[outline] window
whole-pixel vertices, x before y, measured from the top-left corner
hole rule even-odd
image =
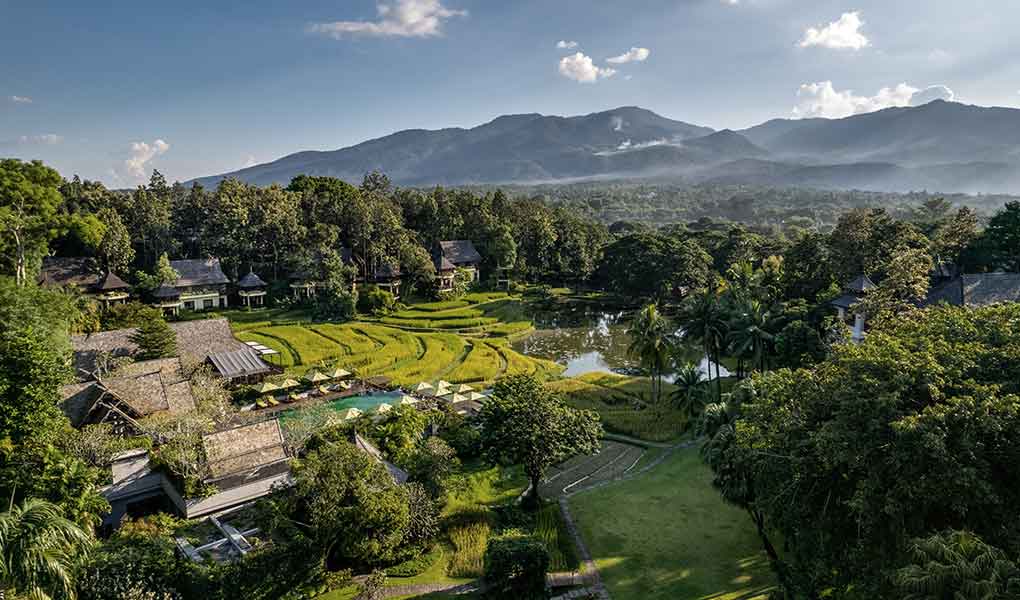
[[[184,308],[187,310],[194,310],[195,308],[194,303],[190,301],[188,301],[184,303]]]
[[[204,309],[208,309],[213,308],[214,304],[214,303],[212,299],[205,299],[203,302],[203,307]]]

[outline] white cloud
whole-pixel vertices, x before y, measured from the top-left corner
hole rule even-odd
[[[447,9],[439,0],[395,0],[391,2],[377,2],[377,9],[379,17],[378,21],[340,21],[328,23],[315,23],[308,27],[309,32],[324,34],[339,39],[346,35],[365,35],[387,37],[430,37],[442,35],[442,27],[445,20],[458,16],[466,16],[468,11]]]
[[[559,40],[556,45],[556,48],[561,49],[574,49],[578,47],[580,43],[573,41]]]
[[[55,145],[63,142],[64,138],[60,135],[52,134],[46,134],[26,136],[20,136],[16,141],[21,144],[34,144]]]
[[[33,103],[33,99],[31,97],[15,95],[10,95],[12,96],[8,96],[8,100],[13,103],[20,104],[29,104]]]
[[[905,83],[880,89],[874,96],[859,96],[854,94],[852,90],[837,91],[831,81],[802,84],[797,93],[799,99],[798,104],[793,110],[793,114],[798,117],[811,117],[840,118],[879,110],[892,107],[918,106],[937,99],[952,100],[956,97],[951,89],[943,85],[934,85],[922,90]]]
[[[631,62],[643,62],[649,57],[650,53],[649,49],[641,47],[632,47],[630,50],[620,55],[612,57],[606,59],[606,62],[613,64],[623,64]]]
[[[145,177],[147,164],[156,157],[163,154],[169,150],[169,144],[161,139],[157,139],[151,144],[144,142],[133,142],[131,145],[131,155],[122,163],[127,174],[135,178],[140,179]]]
[[[937,100],[943,100],[951,102],[955,99],[955,94],[953,90],[944,85],[933,85],[918,91],[913,94],[910,101],[910,106],[919,106]]]
[[[859,30],[864,24],[858,11],[843,13],[839,19],[819,29],[812,27],[807,29],[799,45],[803,48],[817,46],[832,49],[842,49],[859,50],[870,45],[870,40]]]
[[[578,51],[577,53],[562,58],[559,63],[559,71],[561,75],[578,82],[585,83],[593,83],[600,79],[611,77],[616,74],[616,70],[611,68],[602,68],[595,65],[591,58]]]

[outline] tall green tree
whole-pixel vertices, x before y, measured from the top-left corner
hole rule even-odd
[[[681,307],[677,319],[682,331],[683,340],[688,343],[698,342],[710,364],[715,362],[717,400],[721,401],[720,368],[721,355],[726,343],[728,332],[728,320],[717,292],[711,289],[707,289],[702,292],[688,298]]]
[[[671,398],[674,404],[686,418],[685,427],[689,429],[694,427],[702,413],[708,401],[710,392],[708,382],[697,365],[685,362],[677,367],[674,383],[675,389],[671,394]]]
[[[914,540],[910,547],[910,564],[896,571],[893,576],[894,584],[903,600],[1016,600],[1020,597],[1020,568],[1000,549],[987,545],[978,537],[968,531],[946,531],[921,539]]]
[[[653,400],[657,402],[661,399],[662,378],[671,361],[675,345],[673,328],[669,322],[659,311],[657,305],[649,304],[636,316],[627,332],[630,339],[628,354],[638,359],[640,365],[649,372],[652,382]]]
[[[160,318],[151,319],[141,323],[128,339],[138,347],[136,357],[140,360],[149,360],[176,356],[178,351],[176,334],[161,316]]]
[[[117,273],[126,274],[135,256],[135,252],[131,245],[130,234],[115,209],[107,207],[100,210],[96,217],[105,225],[105,230],[99,245],[97,253],[106,271]]]
[[[28,499],[19,504],[10,504],[5,512],[0,514],[0,590],[16,598],[20,597],[44,600],[75,597],[74,575],[77,567],[87,554],[92,544],[91,536],[61,514],[60,509],[51,503],[36,499]]]
[[[597,414],[592,411],[573,409],[531,376],[515,375],[504,378],[496,384],[491,398],[483,406],[479,419],[481,426],[483,451],[491,461],[501,464],[522,464],[530,483],[525,505],[534,508],[539,504],[538,486],[550,467],[576,455],[594,454],[599,450],[602,428]]]
[[[1015,272],[1020,272],[1020,201],[1007,202],[1003,210],[995,214],[990,220],[984,234],[994,254],[994,259],[997,266]]]
[[[732,308],[728,328],[727,339],[733,356],[749,361],[753,368],[763,372],[767,370],[769,357],[774,351],[775,325],[773,316],[761,301],[754,299],[737,301]]]
[[[2,159],[0,163],[0,236],[0,249],[19,285],[25,285],[28,280],[28,272],[30,261],[45,254],[49,242],[58,234],[61,221],[56,214],[62,200],[58,189],[62,181],[59,174],[39,161],[25,162],[14,159]]]

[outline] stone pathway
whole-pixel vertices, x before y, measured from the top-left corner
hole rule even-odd
[[[392,586],[384,587],[381,591],[381,598],[392,598],[408,596],[416,596],[439,592],[444,592],[451,595],[457,595],[477,592],[482,588],[480,580],[466,584],[421,584]]]
[[[610,596],[608,591],[601,580],[600,574],[581,535],[572,517],[566,496],[559,499],[559,504],[567,530],[574,542],[581,560],[581,572],[589,582],[588,587],[574,590],[557,598],[570,599],[591,597],[600,600],[610,600]],[[555,578],[557,574],[550,574]]]

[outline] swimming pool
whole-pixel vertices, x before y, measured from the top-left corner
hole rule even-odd
[[[329,402],[323,405],[329,407],[338,412],[351,408],[356,408],[365,413],[370,412],[383,403],[389,404],[395,408],[404,394],[398,391],[388,391],[386,392],[369,392],[358,395]]]

